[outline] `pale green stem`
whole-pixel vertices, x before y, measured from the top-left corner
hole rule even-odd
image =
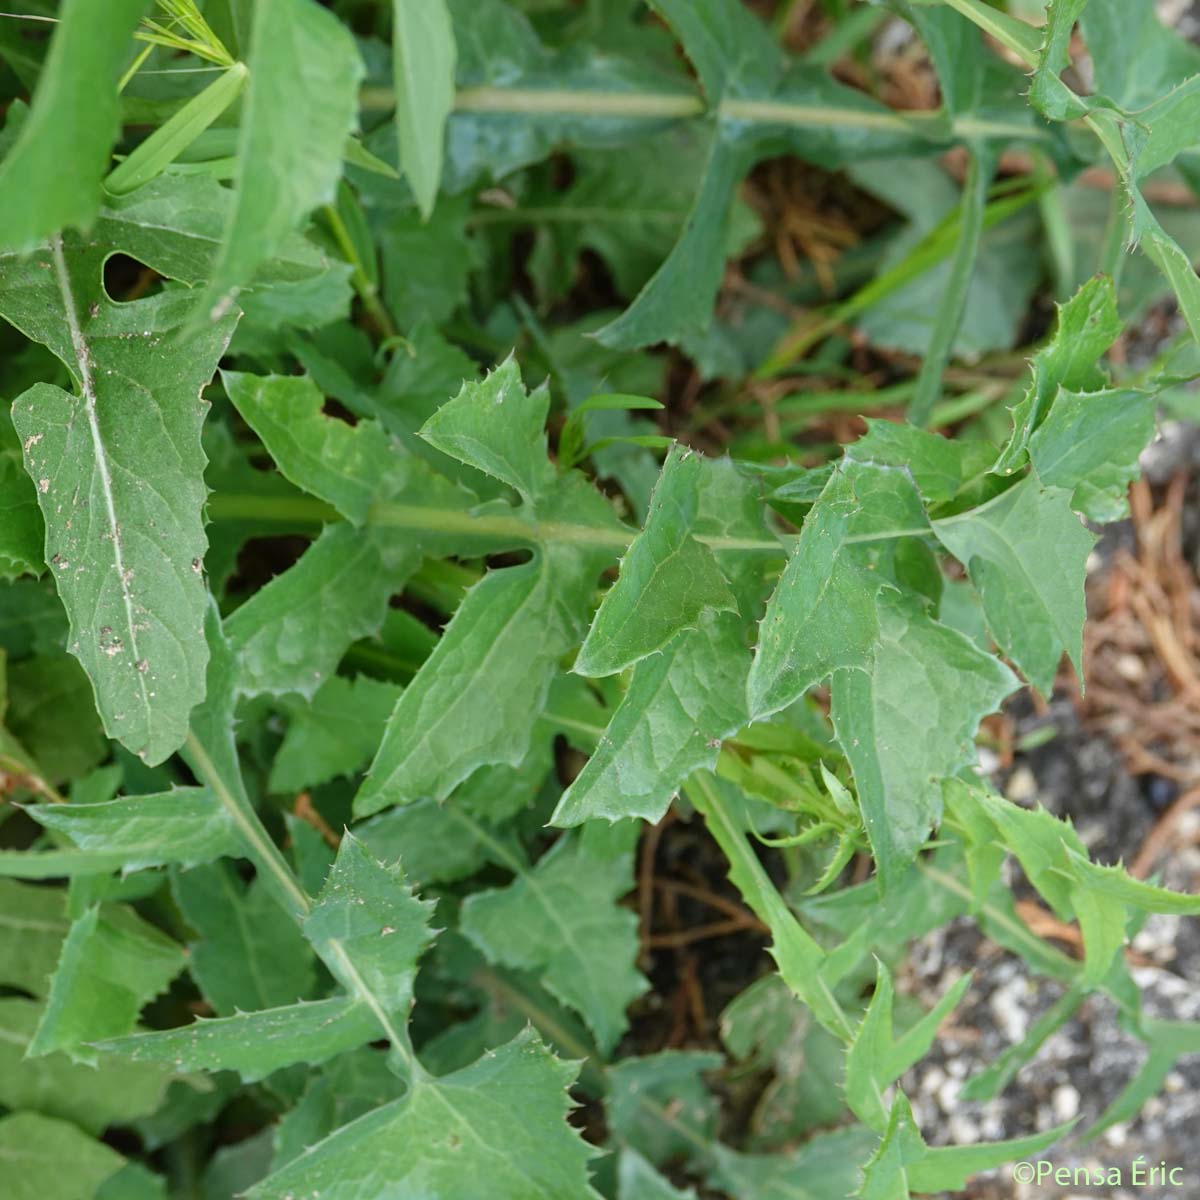
[[[516,515],[482,514],[380,501],[372,510],[368,522],[377,527],[494,538],[498,547],[512,548],[548,542],[610,547],[616,555],[629,546],[637,534],[637,530],[559,522],[535,522]],[[216,493],[209,497],[208,512],[210,520],[254,520],[291,525],[316,525],[340,519],[331,505],[308,497],[262,497],[250,494]],[[777,540],[698,535],[696,539],[716,550],[784,556],[787,549]]]
[[[947,7],[954,9],[1019,57],[1030,68],[1037,66],[1040,37],[1031,26],[992,7],[983,0],[943,0]]]
[[[203,743],[190,731],[184,744],[200,779],[210,787],[232,819],[241,836],[248,855],[258,869],[266,874],[293,917],[301,927],[312,909],[312,903],[255,810],[239,787],[226,780],[212,760]],[[395,1023],[377,999],[340,942],[333,941],[333,952],[345,977],[349,979],[354,994],[371,1009],[410,1079],[415,1080],[429,1077],[414,1055],[406,1028]]]
[[[379,330],[386,338],[395,338],[398,330],[380,299],[376,286],[366,271],[354,242],[335,204],[326,204],[322,210],[335,240],[345,260],[352,268],[351,281],[364,307]]]
[[[937,140],[943,135],[946,117],[943,111],[883,112],[795,103],[784,100],[726,99],[711,110],[699,94],[684,92],[622,92],[607,90],[520,88],[489,85],[462,89],[455,95],[455,111],[518,115],[532,118],[569,116],[583,119],[664,121],[690,119],[712,114],[729,121],[778,127],[880,129],[921,134],[923,130]],[[1043,131],[1005,122],[965,116],[952,121],[952,131],[955,137],[1007,136],[1038,140],[1046,136]],[[363,109],[389,111],[396,105],[392,89],[368,86],[359,93]]]

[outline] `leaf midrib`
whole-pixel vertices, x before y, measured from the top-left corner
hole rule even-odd
[[[107,451],[99,425],[95,384],[93,376],[90,350],[79,321],[71,279],[64,255],[61,236],[55,236],[51,241],[51,250],[76,364],[83,403],[93,450],[95,469],[100,481],[119,590],[125,614],[127,642],[145,717],[149,721],[150,699],[145,672],[137,668],[137,663],[144,661],[137,642],[137,629],[134,617],[133,598],[129,590]]]

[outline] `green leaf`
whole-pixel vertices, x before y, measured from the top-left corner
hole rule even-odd
[[[295,1106],[282,1117],[274,1132],[274,1155],[271,1167],[276,1170],[299,1157],[309,1148],[344,1125],[401,1096],[406,1089],[403,1083],[387,1064],[386,1055],[376,1048],[364,1047],[342,1055],[311,1077]]]
[[[1085,617],[1083,587],[1087,559],[1096,540],[1071,509],[1071,494],[1064,489],[1042,486],[1036,477],[1029,477],[977,509],[933,522],[938,539],[964,565],[981,598],[988,627],[995,641],[1044,695],[1049,695],[1064,650],[1082,679],[1082,630]]]
[[[689,498],[688,538],[711,557],[738,608],[734,611],[700,614],[696,628],[682,628],[655,653],[636,663],[627,690],[585,766],[561,798],[551,823],[569,826],[597,816],[612,820],[635,816],[657,822],[684,781],[695,769],[714,767],[721,742],[746,723],[746,678],[750,665],[747,628],[759,611],[763,567],[781,553],[764,521],[762,501],[756,485],[729,460],[686,459],[685,472],[693,473],[694,502]],[[670,539],[652,515],[648,550],[658,540],[669,550]]]
[[[880,1132],[886,1128],[889,1115],[883,1101],[885,1091],[930,1050],[940,1024],[957,1005],[970,984],[970,975],[963,975],[950,987],[932,1010],[923,1016],[901,1037],[897,1039],[892,1026],[893,990],[890,975],[882,962],[878,962],[875,990],[870,1004],[847,1054],[845,1084],[846,1100],[852,1111],[866,1124]]]
[[[441,452],[510,485],[527,501],[541,498],[557,480],[547,456],[547,440],[544,428],[549,406],[549,393],[543,388],[528,393],[523,384],[516,360],[511,355],[482,382],[466,382],[457,396],[439,407],[419,431],[422,438]]]
[[[558,668],[558,661],[579,639],[592,579],[579,569],[577,552],[552,546],[527,565],[490,571],[470,592],[444,631],[438,645],[399,699],[366,781],[355,800],[355,815],[364,816],[392,804],[427,798],[442,799],[478,767],[490,764],[518,765],[526,755],[535,719]]]
[[[235,201],[210,280],[200,300],[198,321],[220,321],[232,307],[237,293],[315,207],[334,201],[346,137],[355,128],[357,89],[364,71],[353,38],[339,20],[312,0],[265,0],[254,5],[249,62],[250,74],[242,110],[235,169]]]
[[[61,945],[72,925],[67,915],[65,890],[23,884],[0,878],[0,984],[20,989],[38,998],[48,994],[50,980],[59,958]]]
[[[729,784],[704,772],[699,772],[690,779],[686,789],[687,797],[704,817],[707,827],[729,861],[729,877],[755,915],[770,929],[773,941],[770,950],[784,981],[794,994],[810,1007],[818,1021],[842,1040],[850,1041],[852,1033],[848,1020],[821,973],[825,954],[821,947],[800,923],[784,901],[747,840],[738,812],[740,796]]]
[[[677,446],[669,454],[651,498],[650,510],[644,527],[623,558],[618,582],[607,592],[575,662],[574,671],[585,676],[611,675],[662,649],[679,632],[698,629],[702,617],[737,611],[736,600],[711,550],[693,537],[705,459]]]
[[[609,1131],[622,1147],[622,1154],[631,1149],[657,1165],[691,1153],[715,1141],[719,1107],[701,1073],[721,1068],[725,1059],[718,1053],[694,1051],[665,1051],[652,1055],[624,1059],[609,1068],[606,1113]],[[660,1113],[670,1114],[668,1120],[657,1119]]]
[[[434,903],[418,900],[405,883],[400,866],[388,867],[377,861],[362,843],[346,832],[324,887],[303,924],[305,935],[347,992],[368,1008],[398,1054],[408,1046],[405,1028],[411,1003],[418,959],[435,936],[429,924]]]
[[[350,996],[337,997],[215,1019],[201,1019],[177,1029],[127,1035],[97,1042],[96,1049],[139,1063],[167,1063],[180,1070],[237,1071],[244,1081],[252,1082],[296,1063],[316,1064],[371,1041],[379,1035],[379,1025],[369,1008]]]
[[[617,148],[575,152],[572,156],[573,178],[565,190],[549,187],[513,210],[498,209],[475,215],[474,221],[506,227],[536,220],[536,241],[530,268],[544,300],[557,299],[573,285],[583,267],[579,257],[588,249],[601,257],[611,272],[620,297],[633,298],[662,264],[664,246],[682,234],[686,218],[700,187],[708,150],[707,129],[688,124],[667,130],[651,141],[631,141]],[[741,252],[760,232],[758,218],[745,201],[733,200],[727,240],[720,252],[730,254]],[[605,324],[603,312],[591,326]]]
[[[1068,920],[1072,912],[1071,896],[1072,874],[1067,870],[1066,848],[1086,857],[1086,848],[1069,821],[1058,819],[1043,808],[1024,809],[981,787],[956,786],[952,793],[952,806],[955,813],[977,807],[999,834],[1002,842],[1018,859],[1030,882],[1047,901],[1060,919]]]
[[[127,872],[170,863],[192,865],[239,853],[240,843],[230,816],[211,792],[202,788],[182,788],[159,794],[120,798],[96,803],[44,804],[29,808],[28,813],[44,827],[64,834],[82,853],[75,856],[80,874],[121,870]],[[27,854],[27,858],[36,859],[43,855]]]
[[[504,787],[506,775],[511,776],[515,792],[523,807],[540,786],[546,769],[535,767],[529,779],[524,766],[515,770],[501,767],[484,768],[464,783],[447,802],[424,800],[387,811],[356,826],[354,831],[374,854],[385,861],[400,860],[408,876],[421,886],[467,878],[489,862],[504,866],[514,858],[519,864],[525,858],[515,838],[493,822],[506,815],[497,795]],[[483,804],[477,806],[469,803],[471,790],[482,793]]]
[[[1072,391],[1095,391],[1107,386],[1107,375],[1097,362],[1121,333],[1122,327],[1117,308],[1115,287],[1111,278],[1101,275],[1086,282],[1070,300],[1058,306],[1055,332],[1050,342],[1034,356],[1031,366],[1032,378],[1026,396],[1012,411],[1014,431],[995,466],[996,472],[1012,474],[1023,462],[1030,437],[1044,418],[1060,388]]]
[[[243,63],[233,63],[203,90],[194,96],[148,137],[113,170],[104,181],[105,191],[112,195],[126,194],[153,180],[180,157],[194,141],[234,103],[240,94],[248,73]]]
[[[296,693],[310,698],[334,673],[346,650],[355,640],[376,634],[384,621],[389,599],[418,564],[415,555],[399,563],[385,562],[375,535],[358,533],[346,522],[328,525],[295,565],[268,583],[234,611],[225,622],[229,639],[240,659],[239,689],[247,695]]]
[[[631,350],[661,342],[676,344],[687,335],[702,333],[711,323],[713,302],[724,271],[724,259],[710,248],[725,245],[734,189],[751,164],[746,151],[730,143],[718,132],[714,132],[698,193],[684,223],[682,235],[660,267],[626,311],[595,334],[600,343],[614,349]]]
[[[798,1196],[808,1200],[840,1200],[853,1194],[860,1175],[859,1165],[870,1152],[871,1138],[867,1131],[857,1128],[820,1134],[793,1152],[769,1155],[737,1153],[722,1146],[718,1147],[711,1183],[744,1200],[792,1200]]]
[[[125,1161],[115,1150],[85,1134],[75,1126],[65,1121],[31,1112],[15,1112],[0,1118],[0,1169],[7,1183],[10,1200],[92,1200],[98,1188],[121,1168]]]
[[[272,764],[269,787],[272,792],[298,792],[356,772],[366,766],[378,746],[388,719],[400,694],[400,687],[364,676],[349,679],[334,675],[319,688],[308,705],[296,707],[291,716],[287,732]]]
[[[1200,51],[1177,31],[1164,25],[1154,7],[1128,7],[1115,0],[1092,0],[1080,14],[1080,29],[1095,68],[1096,89],[1124,109],[1134,112],[1154,103],[1171,85],[1200,72]]]
[[[514,968],[537,971],[549,992],[583,1016],[605,1052],[613,1048],[627,1025],[625,1010],[649,985],[634,966],[638,951],[637,922],[634,914],[616,903],[632,886],[632,854],[604,857],[591,852],[582,837],[567,834],[529,870],[521,870],[509,886],[474,893],[462,904],[462,931],[494,962]]]
[[[251,1200],[281,1200],[290,1195],[320,1193],[324,1200],[355,1200],[384,1188],[403,1194],[465,1199],[483,1178],[493,1200],[598,1200],[587,1181],[586,1162],[593,1152],[565,1122],[569,1104],[566,1089],[575,1079],[575,1066],[558,1061],[528,1028],[513,1040],[465,1069],[443,1077],[417,1080],[407,1095],[348,1124],[252,1189]]]
[[[838,670],[833,676],[831,713],[837,737],[852,768],[863,819],[884,887],[894,884],[941,817],[941,782],[975,760],[974,737],[983,716],[994,711],[1018,683],[1008,668],[962,635],[933,621],[916,605],[886,595],[878,603],[879,643],[871,666]]]
[[[470,196],[443,196],[431,215],[423,220],[419,212],[410,210],[392,215],[379,237],[379,252],[382,270],[382,288],[388,311],[402,328],[409,328],[419,323],[442,322],[456,312],[469,299],[469,279],[480,258],[477,247],[466,226]],[[470,376],[471,372],[464,373],[455,384]]]
[[[761,89],[778,81],[782,68],[782,55],[763,24],[746,10],[724,0],[652,0],[652,7],[671,26],[696,70],[707,97],[715,104],[728,94],[738,95]]]
[[[12,579],[24,574],[40,575],[43,570],[44,525],[38,506],[35,486],[23,469],[20,439],[12,425],[7,405],[0,403],[0,579]]]
[[[100,205],[101,181],[108,168],[111,148],[120,128],[120,110],[116,84],[132,50],[132,36],[150,0],[116,0],[99,8],[88,0],[68,0],[58,10],[50,49],[28,114],[14,144],[0,165],[0,211],[5,215],[0,241],[4,248],[25,252],[67,227],[89,229]]]
[[[222,371],[222,381],[235,407],[263,442],[286,479],[329,503],[356,526],[362,526],[393,471],[394,460],[402,451],[373,420],[352,425],[322,413],[323,397],[309,376],[259,376]]]
[[[981,788],[956,787],[952,800],[954,811],[970,824],[972,809],[977,810],[995,827],[1004,845],[1016,855],[1030,881],[1062,920],[1079,919],[1085,947],[1085,962],[1081,985],[1095,987],[1105,981],[1125,941],[1130,912],[1189,914],[1200,913],[1200,898],[1171,891],[1133,879],[1119,866],[1105,867],[1090,862],[1084,845],[1069,822],[1058,820],[1043,809],[1023,809]]]
[[[714,767],[722,740],[746,722],[745,689],[749,665],[743,621],[727,614],[702,620],[698,629],[681,633],[662,650],[637,664],[626,692],[587,763],[561,797],[550,822],[558,826],[573,826],[598,817],[613,821],[635,816],[653,823],[662,818],[683,781],[697,769]]]
[[[681,1191],[673,1187],[643,1158],[635,1150],[621,1149],[617,1166],[618,1200],[696,1200],[696,1194],[693,1189]]]
[[[1046,12],[1045,34],[1029,94],[1030,103],[1050,120],[1062,121],[1083,116],[1089,108],[1088,103],[1077,96],[1058,78],[1070,61],[1070,41],[1076,22],[1090,0],[1049,0]]]
[[[1116,902],[1123,907],[1132,908],[1145,913],[1164,913],[1195,916],[1200,914],[1200,896],[1180,893],[1133,878],[1121,866],[1104,866],[1091,862],[1085,853],[1067,844],[1064,848],[1070,871],[1086,889]]]
[[[70,648],[90,676],[107,733],[153,764],[163,761],[183,740],[188,712],[202,696],[206,649],[200,635],[205,601],[201,569],[206,545],[200,516],[204,495],[200,431],[206,405],[197,400],[228,340],[233,321],[219,321],[181,355],[164,355],[158,348],[184,320],[187,298],[173,291],[117,306],[103,291],[102,266],[110,248],[69,236],[25,259],[0,258],[0,312],[23,332],[48,346],[71,370],[78,396],[46,383],[35,384],[14,402],[13,419],[46,523],[46,556],[71,623]]]
[[[909,425],[881,419],[866,419],[867,433],[846,447],[845,458],[858,462],[908,469],[923,499],[928,503],[944,503],[954,500],[980,482],[995,463],[996,448],[983,440],[953,439]]]
[[[812,509],[760,625],[758,647],[748,681],[750,715],[757,720],[785,707],[838,668],[868,666],[879,634],[878,593],[885,583],[872,568],[872,548],[899,535],[923,534],[930,526],[911,476],[904,470],[848,460],[838,465]]]
[[[393,68],[397,101],[395,114],[401,164],[416,197],[421,213],[427,218],[432,211],[441,177],[445,123],[453,107],[456,53],[453,26],[444,0],[393,0]]]
[[[456,194],[479,182],[500,182],[522,167],[543,160],[563,144],[584,148],[611,146],[614,141],[654,137],[683,117],[695,116],[704,109],[690,82],[670,59],[664,64],[660,55],[613,53],[594,45],[571,45],[555,51],[542,43],[526,15],[501,0],[450,0],[458,55],[458,93],[448,125],[444,189]],[[649,112],[640,111],[639,98],[650,94]]]
[[[63,1049],[85,1062],[95,1058],[85,1047],[90,1043],[129,1032],[144,1004],[162,992],[186,965],[181,947],[123,905],[92,906],[74,921],[64,942],[40,1023],[27,1052],[32,1057]]]
[[[467,383],[457,397],[438,410],[421,430],[422,436],[439,450],[510,485],[524,498],[515,527],[528,529],[527,540],[517,533],[512,542],[538,545],[531,562],[488,572],[468,593],[444,631],[437,646],[399,700],[368,776],[355,801],[354,814],[362,817],[389,805],[431,797],[440,800],[481,765],[515,766],[525,758],[536,721],[562,657],[579,644],[597,576],[629,538],[606,500],[573,471],[559,477],[545,455],[546,390],[526,393],[512,358],[480,382]],[[539,528],[573,528],[561,541],[538,539]]]
[[[900,1094],[893,1103],[886,1133],[864,1174],[863,1186],[858,1194],[863,1200],[907,1200],[910,1189],[917,1193],[955,1191],[963,1188],[972,1175],[1011,1161],[1030,1159],[1062,1137],[1070,1127],[1069,1123],[1039,1134],[1005,1141],[975,1145],[930,1148],[926,1146],[913,1120],[909,1101]]]
[[[243,886],[230,864],[219,862],[172,874],[172,893],[188,925],[200,936],[189,944],[189,971],[213,1010],[222,1017],[238,1011],[269,1009],[312,997],[316,982],[313,958],[306,941],[260,879]]]
[[[195,287],[209,279],[220,250],[222,233],[233,213],[234,197],[228,189],[205,177],[163,175],[124,196],[106,196],[92,231],[93,238],[125,248],[129,254],[164,275]],[[315,283],[332,292],[343,293],[346,284],[338,279],[339,269],[326,251],[294,232],[283,239],[254,269],[251,295],[286,286],[310,286]]]
[[[36,655],[11,664],[8,670],[9,707],[6,721],[8,728],[51,784],[57,785],[85,774],[104,758],[106,745],[86,675],[77,661],[59,650]]]
[[[40,1019],[41,1006],[33,1001],[16,996],[0,998],[0,1103],[11,1110],[29,1109],[76,1124],[95,1136],[111,1125],[124,1125],[157,1109],[168,1086],[170,1068],[128,1063],[109,1057],[101,1057],[98,1068],[73,1062],[63,1053],[35,1058],[23,1057]]]
[[[1060,390],[1045,419],[1029,440],[1029,456],[1039,479],[1045,486],[1072,490],[1072,507],[1094,521],[1109,522],[1121,519],[1128,512],[1127,490],[1139,474],[1138,457],[1155,434],[1155,397],[1129,388],[1086,393]]]

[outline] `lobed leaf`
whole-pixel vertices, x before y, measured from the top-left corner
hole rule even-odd
[[[529,870],[521,870],[509,886],[473,893],[462,905],[461,930],[493,961],[517,969],[536,970],[550,992],[585,1018],[603,1052],[613,1048],[627,1025],[625,1010],[649,986],[634,965],[638,953],[635,916],[615,903],[632,885],[632,855],[626,852],[609,858],[592,853],[580,836],[565,836]]]
[[[251,1200],[283,1200],[286,1196],[319,1192],[327,1200],[353,1200],[382,1188],[465,1200],[485,1177],[489,1194],[499,1200],[596,1200],[597,1194],[588,1184],[585,1165],[592,1151],[564,1121],[570,1103],[565,1091],[575,1077],[575,1067],[557,1060],[529,1029],[465,1069],[443,1077],[417,1080],[408,1094],[344,1126],[250,1190]]]
[[[378,1026],[391,1043],[393,1054],[404,1054],[408,1045],[406,1029],[418,959],[436,935],[429,925],[433,902],[420,901],[406,885],[400,866],[384,867],[359,840],[347,833],[342,838],[336,858],[323,887],[303,925],[304,934],[346,991],[371,1012]]]
[[[879,644],[868,668],[845,668],[834,673],[831,691],[831,714],[838,739],[853,771],[863,821],[885,889],[893,885],[939,821],[942,805],[941,780],[955,775],[975,759],[974,737],[982,717],[998,709],[1003,699],[1016,688],[1017,681],[1007,667],[960,634],[933,621],[915,603],[886,596],[878,604]]]
[[[669,453],[652,496],[647,521],[622,560],[619,580],[606,594],[578,654],[573,670],[585,676],[602,676],[615,673],[664,648],[680,631],[697,629],[702,619],[723,612],[737,612],[736,600],[711,549],[692,536],[697,514],[697,493],[705,460],[678,446]]]
[[[970,975],[963,975],[950,987],[932,1010],[923,1016],[901,1037],[897,1038],[892,1028],[893,990],[890,975],[882,962],[878,962],[875,991],[846,1057],[846,1100],[851,1109],[864,1123],[882,1133],[888,1124],[889,1114],[883,1099],[886,1090],[929,1051],[942,1021],[958,1004],[971,982]]]
[[[203,697],[206,652],[201,632],[205,599],[202,575],[205,541],[200,514],[204,497],[200,432],[206,406],[199,397],[228,341],[234,321],[218,321],[178,357],[164,348],[186,316],[186,298],[170,292],[117,306],[107,299],[101,280],[105,249],[69,236],[24,259],[0,258],[0,313],[29,337],[48,346],[72,372],[78,395],[38,382],[14,402],[13,418],[46,525],[46,556],[71,623],[69,647],[90,676],[106,732],[155,765],[182,743],[190,709]]]
[[[189,943],[189,972],[213,1010],[222,1017],[239,1011],[269,1009],[311,998],[317,984],[313,956],[303,936],[260,879],[243,886],[230,864],[219,862],[172,874],[172,893],[184,918],[199,937]]]
[[[964,565],[981,598],[990,633],[1000,647],[1043,694],[1049,696],[1063,651],[1082,677],[1082,629],[1085,616],[1083,588],[1087,559],[1096,540],[1072,511],[1069,491],[1044,485],[1032,475],[979,508],[933,522],[938,539]]]
[[[759,719],[783,708],[838,668],[867,668],[879,635],[878,593],[886,584],[871,568],[872,547],[900,535],[921,535],[930,525],[911,477],[905,470],[847,460],[836,468],[804,524],[787,566],[769,602],[759,632],[759,642],[747,684],[751,717]]]
[[[373,534],[360,535],[347,523],[328,524],[296,564],[270,581],[231,614],[225,625],[231,644],[240,659],[239,689],[248,695],[297,693],[310,698],[333,675],[347,648],[357,639],[375,635],[383,624],[390,597],[419,564],[416,553],[392,562],[385,562],[380,540]]]
[[[298,792],[356,772],[366,766],[378,746],[388,719],[401,692],[396,685],[361,676],[351,679],[336,675],[329,678],[314,694],[310,704],[296,707],[292,714],[283,742],[275,756],[270,772],[269,787],[272,792]]]
[[[73,922],[62,946],[41,1019],[26,1053],[33,1057],[64,1049],[81,1062],[94,1060],[95,1054],[86,1048],[90,1043],[130,1031],[142,1006],[161,992],[185,967],[185,956],[178,945],[130,909],[116,905],[92,906]]]
[[[329,503],[344,517],[360,528],[367,520],[375,499],[385,490],[398,450],[377,423],[368,420],[352,426],[323,413],[323,397],[309,376],[259,376],[222,371],[222,381],[232,402],[266,447],[285,478]]]
[[[1130,389],[1107,389],[1083,394],[1060,389],[1046,418],[1030,438],[1028,452],[1036,474],[1045,486],[1072,491],[1071,507],[1093,521],[1104,522],[1119,520],[1127,513],[1127,488],[1139,475],[1138,459],[1155,434],[1155,401],[1151,395]]]

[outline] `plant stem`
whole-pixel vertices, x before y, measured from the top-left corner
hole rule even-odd
[[[883,129],[913,133],[940,141],[944,139],[946,116],[942,110],[895,112],[794,103],[786,99],[770,100],[728,98],[711,110],[699,93],[679,91],[649,92],[618,92],[609,90],[521,88],[491,85],[461,89],[455,99],[455,111],[553,118],[567,116],[579,119],[662,121],[692,119],[710,115],[745,124],[823,128]],[[953,137],[1007,136],[1041,140],[1047,134],[1028,126],[967,116],[954,119],[950,129]],[[389,111],[395,107],[394,91],[385,87],[367,87],[360,92],[360,105],[366,110]]]
[[[240,779],[226,779],[213,760],[203,743],[193,732],[189,732],[185,745],[198,776],[211,788],[238,828],[249,858],[271,883],[292,917],[301,927],[312,910],[312,903],[247,797]],[[340,941],[333,940],[332,947],[343,977],[349,980],[353,994],[373,1012],[400,1063],[404,1074],[412,1081],[428,1077],[415,1056],[405,1027],[397,1024],[379,1001]]]
[[[469,535],[474,538],[494,538],[498,548],[514,548],[550,542],[610,547],[616,554],[628,547],[636,535],[637,530],[561,522],[532,522],[519,515],[485,514],[381,501],[370,511],[369,524],[382,528]],[[325,502],[307,497],[262,497],[251,494],[216,493],[209,497],[208,513],[211,520],[254,520],[292,526],[321,524],[339,519],[337,512]],[[784,556],[787,550],[780,541],[774,540],[698,535],[697,539],[716,550],[766,554]]]
[[[390,315],[380,300],[376,286],[366,271],[350,233],[335,205],[327,204],[321,208],[333,236],[346,262],[352,267],[351,282],[365,309],[380,333],[388,338],[396,337],[398,332]]]
[[[1031,68],[1037,66],[1040,43],[1039,33],[1024,22],[993,8],[982,0],[942,0],[946,5],[958,12],[1002,44]]]
[[[237,826],[250,857],[257,869],[265,873],[273,882],[277,891],[286,899],[288,911],[301,924],[311,910],[311,901],[292,872],[286,860],[246,796],[240,782],[226,779],[215,765],[206,748],[193,732],[189,732],[185,744],[199,777],[212,790]]]
[[[713,785],[712,775],[699,770],[684,784],[688,798],[705,819],[706,826],[730,862],[730,878],[746,903],[772,932],[773,950],[781,975],[791,990],[808,1005],[819,1022],[842,1041],[849,1042],[854,1039],[854,1027],[818,968],[826,953],[804,928],[778,892],[749,843],[742,828],[730,815]]]

